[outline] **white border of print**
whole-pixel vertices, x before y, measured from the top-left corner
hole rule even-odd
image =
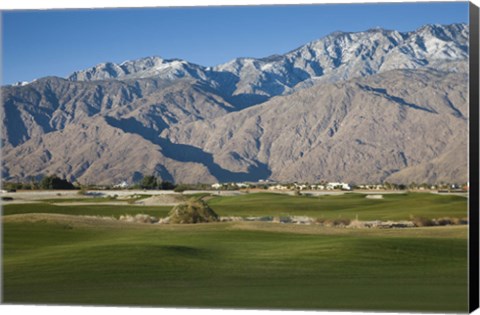
[[[375,3],[388,2],[431,2],[431,0],[349,0],[273,0],[183,0],[98,0],[64,0],[60,1],[50,0],[37,1],[31,0],[1,0],[0,5],[0,10],[43,9],[78,8],[136,7],[200,6],[211,5],[263,5],[286,4],[342,3],[364,3],[371,2]],[[93,315],[101,314],[130,315],[158,315],[160,311],[162,315],[300,315],[313,314],[326,315],[330,314],[343,315],[361,314],[366,315],[381,315],[404,314],[406,313],[341,312],[335,311],[330,312],[324,311],[284,311],[252,310],[196,309],[166,308],[112,307],[66,306],[48,306],[0,305],[0,313],[17,315],[21,314],[56,315],[82,315],[86,314]],[[450,2],[453,0],[435,0],[435,2]],[[471,1],[480,7],[480,0]],[[480,310],[476,310],[473,315],[480,315]],[[422,313],[407,313],[413,315]]]

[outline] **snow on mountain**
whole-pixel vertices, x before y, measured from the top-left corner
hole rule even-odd
[[[443,25],[427,25],[413,32],[404,33],[380,29],[373,29],[363,32],[354,33],[336,32],[318,40],[309,43],[283,55],[263,59],[239,58],[213,68],[218,71],[229,72],[239,77],[239,82],[234,93],[263,93],[270,96],[287,93],[292,87],[305,80],[320,79],[332,82],[370,75],[395,69],[414,69],[433,65],[439,62],[448,62],[468,59],[468,40],[469,30],[466,24]]]
[[[74,81],[88,81],[112,79],[123,80],[155,77],[154,78],[173,80],[187,77],[205,81],[212,87],[231,98],[231,102],[244,107],[262,102],[273,96],[287,94],[303,86],[309,86],[317,82],[332,82],[370,75],[396,69],[413,69],[427,67],[436,67],[441,64],[467,59],[469,30],[467,24],[452,24],[450,25],[427,25],[411,32],[402,32],[377,28],[361,32],[336,32],[302,46],[283,55],[275,55],[264,58],[238,58],[214,67],[205,67],[177,59],[163,59],[159,57],[149,57],[117,64],[113,63],[102,63],[91,68],[73,73],[68,79]]]
[[[144,174],[156,174],[164,179],[179,182],[243,181],[271,178],[285,181],[327,179],[380,181],[390,179],[405,183],[412,181],[464,181],[467,167],[465,148],[467,143],[468,67],[468,46],[469,30],[466,24],[426,25],[413,32],[400,32],[377,28],[355,33],[336,32],[286,53],[262,58],[238,58],[214,67],[205,67],[182,60],[151,57],[119,63],[103,63],[74,73],[66,79],[55,77],[41,78],[29,84],[3,87],[0,114],[2,120],[3,178],[22,180],[28,176],[40,177],[44,174],[57,173],[67,178],[100,183],[116,182],[130,176],[132,183]]]
[[[91,68],[75,72],[67,78],[72,81],[94,81],[112,79],[117,79],[122,80],[157,77],[161,79],[167,79],[172,80],[187,77],[198,79],[206,79],[204,72],[204,67],[189,63],[179,59],[164,59],[156,57],[148,57],[132,61],[126,61],[120,64],[108,62],[99,64]]]

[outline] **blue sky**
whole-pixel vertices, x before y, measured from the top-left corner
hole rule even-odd
[[[4,11],[2,15],[3,47],[3,84],[26,81],[49,75],[66,76],[75,71],[108,61],[116,62],[156,55],[165,58],[179,58],[206,66],[220,64],[237,57],[264,57],[273,54],[282,54],[308,42],[324,36],[334,31],[361,31],[375,27],[405,31],[413,30],[425,24],[468,23],[468,2],[446,3],[346,4],[333,4],[278,6],[222,7],[111,9],[28,11]]]

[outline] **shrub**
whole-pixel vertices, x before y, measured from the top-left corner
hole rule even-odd
[[[415,226],[419,227],[430,226],[434,226],[435,224],[435,222],[431,219],[430,219],[423,217],[412,217],[411,220]]]
[[[445,218],[440,218],[436,220],[436,225],[444,226],[447,225],[451,225],[455,224],[453,219],[448,217],[443,217]]]
[[[327,227],[345,227],[349,225],[351,221],[350,219],[343,218],[331,219],[327,219],[319,218],[314,221],[314,222],[318,224],[320,224]]]
[[[160,220],[158,218],[144,214],[138,214],[134,216],[128,215],[121,215],[119,218],[120,221],[132,222],[137,223],[146,223],[151,224],[156,223]]]
[[[152,175],[150,176],[145,176],[142,180],[140,184],[140,187],[143,189],[154,189],[158,188],[158,182],[156,177]]]
[[[172,183],[167,181],[162,181],[159,186],[160,189],[163,190],[170,190],[175,189],[176,186]]]
[[[181,184],[179,185],[174,188],[174,192],[184,192],[184,191],[189,189],[190,188],[186,185]]]
[[[214,222],[219,221],[218,215],[202,200],[190,200],[190,201],[180,204],[176,206],[170,211],[169,216],[169,223],[173,223],[186,224],[191,223]]]
[[[339,219],[335,219],[332,221],[334,226],[345,226],[349,225],[351,220],[350,219],[346,219],[338,218]]]
[[[60,179],[58,176],[54,175],[50,176],[44,177],[40,183],[40,188],[45,189],[61,189],[70,190],[75,189],[74,185],[68,181],[64,179]]]
[[[318,224],[323,225],[325,223],[326,219],[325,220],[322,216],[322,218],[316,218],[314,221],[315,224]]]
[[[363,222],[358,220],[359,219],[355,219],[353,220],[349,223],[348,227],[353,228],[365,228],[366,226],[367,225]]]

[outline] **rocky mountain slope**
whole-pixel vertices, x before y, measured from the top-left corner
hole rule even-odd
[[[68,79],[46,77],[24,85],[2,87],[2,176],[7,179],[22,180],[54,173],[82,183],[116,183],[122,180],[133,182],[148,174],[155,174],[166,180],[184,182],[242,181],[268,178],[283,181],[342,180],[352,182],[465,182],[467,177],[468,101],[468,28],[464,23],[444,26],[428,25],[409,33],[377,29],[356,33],[334,33],[285,54],[261,59],[239,58],[217,67],[204,67],[183,61],[151,57],[119,64],[107,63],[73,73]]]
[[[91,68],[73,73],[68,79],[76,81],[90,81],[110,79],[121,79],[155,77],[172,80],[188,77],[207,81],[213,87],[231,97],[231,101],[240,103],[246,106],[264,101],[270,97],[291,92],[292,88],[301,82],[318,79],[329,82],[364,76],[395,69],[431,67],[450,61],[465,60],[468,56],[468,40],[469,30],[467,24],[427,25],[413,32],[402,32],[379,29],[374,29],[357,33],[337,32],[315,41],[309,43],[283,55],[276,55],[263,58],[239,58],[215,67],[204,67],[176,59],[166,60],[159,57],[150,57],[118,64],[112,63],[103,63]]]
[[[359,183],[384,181],[407,182],[414,180],[418,182],[459,181],[467,177],[467,144],[468,106],[467,93],[468,75],[426,69],[422,70],[394,70],[377,75],[334,84],[322,84],[282,97],[278,97],[257,106],[210,120],[177,125],[165,131],[161,134],[176,143],[183,143],[215,153],[215,159],[222,167],[239,172],[246,171],[252,166],[267,165],[271,178],[281,181],[317,181],[329,178]],[[429,170],[422,168],[423,163],[428,163]]]

